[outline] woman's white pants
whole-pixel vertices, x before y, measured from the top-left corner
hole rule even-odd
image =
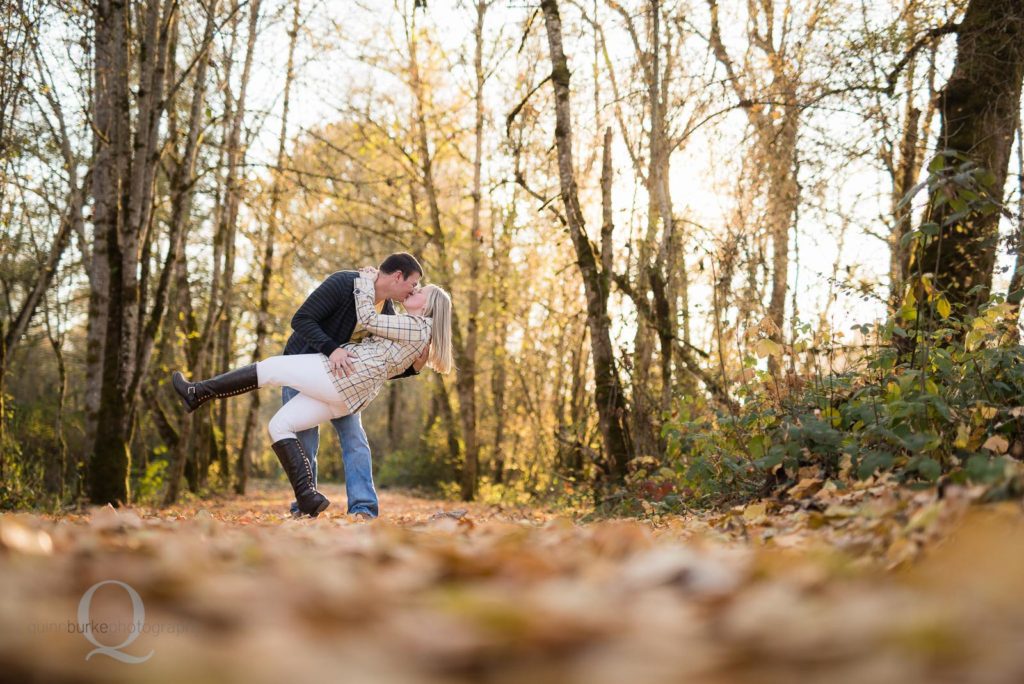
[[[297,433],[325,422],[349,414],[348,407],[341,399],[331,377],[325,368],[323,354],[302,354],[271,357],[257,363],[258,386],[289,386],[301,392],[281,407],[269,422],[268,429],[273,443],[288,438],[295,438]]]

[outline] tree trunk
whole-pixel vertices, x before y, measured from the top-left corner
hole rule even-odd
[[[913,106],[913,92],[907,94],[907,108],[903,134],[899,148],[899,161],[892,171],[893,180],[892,209],[893,228],[890,238],[890,304],[894,307],[898,304],[907,275],[905,270],[908,260],[905,247],[902,243],[904,236],[910,229],[910,207],[908,203],[901,206],[901,201],[906,193],[913,187],[920,171],[920,165],[918,155],[918,135],[921,111]]]
[[[224,207],[220,214],[221,225],[218,232],[222,240],[223,268],[220,279],[220,314],[212,340],[215,347],[215,354],[210,366],[212,373],[225,372],[234,366],[234,316],[233,312],[234,292],[235,251],[241,195],[239,172],[242,156],[242,149],[240,144],[241,119],[244,115],[244,102],[240,94],[239,102],[235,103],[227,146],[228,166],[225,178]],[[232,403],[221,402],[211,410],[211,419],[217,422],[221,438],[215,440],[213,458],[201,465],[201,480],[205,481],[207,466],[214,460],[218,461],[223,485],[230,485],[231,475],[227,448],[228,420]]]
[[[195,414],[184,414],[177,405],[174,412],[181,418],[177,432],[177,438],[170,446],[168,474],[168,485],[162,505],[168,506],[176,503],[180,490],[181,481],[186,472],[186,467],[194,442]],[[177,304],[177,310],[182,312],[179,318],[179,333],[186,341],[186,355],[188,368],[194,370],[197,366],[198,349],[200,342],[195,336],[198,326],[191,303],[191,295],[184,260],[179,258],[176,264],[175,272]]]
[[[661,234],[654,262],[650,268],[651,290],[662,294],[655,298],[654,312],[656,316],[660,354],[661,388],[658,410],[650,419],[655,428],[655,443],[658,454],[664,451],[656,416],[669,411],[672,385],[673,350],[677,333],[676,299],[674,290],[677,235],[670,189],[670,143],[667,130],[665,89],[668,85],[671,64],[669,59],[663,75],[661,63],[661,25],[660,0],[650,0],[651,43],[651,65],[648,87],[649,93],[651,129],[650,149],[651,169],[648,175],[649,191],[653,196],[661,222]]]
[[[761,131],[761,143],[769,158],[774,160],[768,187],[766,221],[772,246],[772,284],[768,308],[768,315],[774,325],[769,337],[781,345],[784,341],[786,296],[788,289],[790,235],[799,202],[799,192],[794,161],[796,153],[799,108],[786,106],[782,114],[782,120],[778,127],[773,126]],[[777,376],[781,369],[781,356],[771,355],[768,360],[769,371]]]
[[[441,375],[434,373],[436,394],[435,394],[440,417],[446,428],[449,457],[454,464],[459,464],[460,450],[457,421],[450,400],[447,388]]]
[[[132,407],[136,405],[142,383],[147,376],[154,346],[164,328],[168,307],[169,292],[182,250],[182,245],[186,242],[196,178],[195,167],[201,134],[205,121],[206,76],[210,59],[210,49],[205,49],[199,58],[189,112],[189,122],[184,148],[170,181],[171,213],[168,246],[150,314],[142,333],[137,353],[135,379],[130,393]],[[218,0],[210,0],[204,33],[204,44],[209,45],[213,38]]]
[[[92,182],[94,232],[96,236],[93,254],[103,256],[107,287],[102,298],[106,304],[102,320],[90,321],[95,327],[90,331],[104,338],[103,351],[99,357],[97,423],[89,461],[88,484],[89,495],[94,503],[115,503],[128,501],[127,415],[123,407],[118,385],[124,376],[119,372],[121,339],[123,330],[123,290],[120,234],[128,229],[121,188],[127,186],[125,175],[129,166],[128,56],[127,33],[130,17],[127,3],[119,0],[98,0],[95,6],[93,115],[94,137],[94,164]],[[95,290],[99,284],[94,280],[90,286]]]
[[[748,39],[764,52],[770,66],[771,82],[758,86],[751,76],[738,71],[728,53],[720,31],[717,0],[707,0],[710,11],[711,27],[709,39],[716,58],[723,67],[740,104],[744,108],[755,134],[760,156],[755,162],[765,166],[768,176],[765,197],[765,231],[771,243],[772,283],[766,315],[771,322],[769,337],[780,345],[784,340],[785,310],[789,270],[789,235],[799,203],[799,187],[796,175],[797,145],[802,104],[799,100],[800,62],[784,51],[780,52],[774,41],[759,32],[762,18],[766,25],[767,36],[771,36],[775,26],[775,17],[770,4],[765,5],[763,15],[748,24]],[[804,27],[805,36],[797,42],[797,48],[808,40],[825,12],[815,11]],[[777,375],[781,369],[779,356],[771,355],[768,362],[769,372]],[[756,100],[765,97],[770,99],[771,115],[766,111],[763,104],[755,104]],[[752,2],[748,7],[758,15],[762,12]]]
[[[174,63],[172,36],[176,29],[178,3],[153,0],[140,15],[144,23],[138,45],[129,44],[132,11],[129,3],[104,0],[96,4],[94,117],[96,154],[93,173],[94,219],[97,234],[104,234],[109,276],[104,348],[97,425],[92,447],[89,471],[90,498],[97,503],[127,502],[131,440],[139,385],[146,374],[149,352],[139,343],[144,331],[156,332],[143,324],[145,282],[140,282],[140,244],[145,244],[152,225],[154,186],[163,146],[159,143],[160,123],[168,104],[165,95],[167,66]],[[131,129],[132,102],[138,103],[134,138]],[[137,70],[128,65],[130,54],[138,54]],[[133,93],[130,84],[133,74],[137,74],[138,88]],[[177,251],[169,248],[169,257]]]
[[[515,210],[518,186],[513,186],[510,207],[507,216],[503,217],[500,233],[492,228],[491,235],[491,271],[493,275],[494,290],[492,298],[495,304],[495,314],[491,318],[493,341],[493,366],[491,376],[491,388],[494,419],[494,429],[492,453],[492,476],[494,483],[503,484],[505,466],[504,443],[507,418],[506,403],[507,369],[507,359],[505,345],[508,338],[508,325],[509,317],[508,297],[504,283],[508,282],[508,255],[511,250],[511,233],[515,224]]]
[[[6,476],[6,421],[7,421],[5,396],[6,388],[6,374],[5,370],[7,321],[0,318],[0,481],[4,480]]]
[[[580,207],[573,164],[570,95],[570,73],[562,45],[562,27],[556,0],[543,0],[542,4],[552,67],[551,79],[554,91],[556,120],[555,133],[562,201],[579,268],[584,284],[587,303],[587,322],[590,333],[595,376],[595,395],[604,446],[613,476],[620,481],[624,479],[632,454],[627,433],[629,414],[616,368],[610,336],[610,322],[607,309],[608,289],[607,274],[602,274],[585,229],[585,223]]]
[[[475,361],[476,327],[475,314],[470,310],[471,324],[464,339],[457,309],[452,309],[452,346],[455,365],[458,370],[456,381],[456,389],[459,399],[459,417],[463,432],[463,460],[461,496],[472,498],[475,492],[478,475],[478,447],[476,431],[475,390]],[[451,258],[447,250],[447,238],[441,220],[441,214],[433,168],[433,159],[428,140],[426,114],[426,96],[420,76],[415,31],[415,26],[410,35],[410,69],[414,97],[417,151],[419,155],[421,179],[427,198],[430,224],[429,238],[438,249],[441,273],[439,280],[448,291],[452,293],[454,279],[451,272]],[[466,278],[465,287],[471,291],[478,287],[477,281]],[[458,440],[450,430],[448,443],[458,450]]]
[[[572,444],[571,451],[571,457],[568,463],[568,475],[578,482],[584,477],[584,447],[587,443],[587,427],[588,417],[586,397],[586,374],[588,363],[585,331],[580,332],[578,343],[572,353],[571,364],[572,377],[570,401],[570,419]]]
[[[971,0],[958,30],[956,61],[951,76],[939,96],[940,123],[939,150],[961,153],[990,174],[980,182],[984,193],[995,203],[1002,202],[1014,132],[1018,125],[1024,65],[1024,4],[1018,0]],[[913,259],[922,272],[934,272],[934,284],[954,307],[960,305],[969,316],[989,297],[998,242],[999,212],[973,212],[957,220],[949,218],[956,211],[948,202],[932,212],[932,220],[942,227],[938,238],[929,240]],[[935,195],[929,198],[934,206]]]
[[[294,0],[292,23],[289,33],[289,43],[283,100],[283,108],[274,176],[271,192],[271,201],[266,230],[261,278],[259,311],[257,315],[256,338],[251,359],[252,364],[262,360],[263,348],[269,329],[269,300],[273,269],[274,248],[277,237],[280,208],[280,195],[283,190],[281,180],[286,149],[291,90],[294,78],[294,58],[299,26],[301,5],[300,0]],[[260,404],[260,392],[252,392],[246,419],[242,445],[238,459],[236,493],[245,494],[254,433]],[[245,87],[250,74],[259,5],[258,0],[252,9],[246,60],[243,70],[243,83],[236,115],[236,122],[232,129],[232,137],[236,145],[244,113]],[[233,167],[228,172],[237,172]]]
[[[67,392],[67,374],[65,360],[62,347],[63,343],[63,333],[54,334],[47,311],[45,320],[48,338],[54,353],[57,364],[58,376],[58,382],[57,413],[54,427],[57,439],[57,448],[51,457],[46,479],[46,488],[48,493],[56,495],[58,503],[63,500],[65,492],[65,486],[68,480],[68,468],[67,457],[68,451],[64,428],[64,422],[65,404]],[[58,315],[58,326],[61,321]]]
[[[390,383],[388,387],[387,398],[386,438],[387,452],[392,453],[398,447],[399,437],[399,415],[401,394],[399,390],[399,386],[395,383]]]
[[[1017,166],[1018,188],[1017,227],[1016,233],[1014,266],[1008,289],[1007,301],[1012,307],[1009,319],[1010,327],[1009,333],[1011,344],[1019,344],[1020,334],[1020,308],[1021,302],[1024,298],[1024,127],[1018,120],[1017,131]]]
[[[476,364],[478,337],[477,326],[480,303],[479,282],[480,274],[482,234],[481,220],[482,202],[481,181],[484,131],[484,114],[483,93],[485,78],[483,62],[484,22],[489,3],[478,0],[476,4],[477,20],[474,32],[475,117],[471,232],[469,244],[469,274],[470,286],[467,293],[467,325],[460,369],[457,379],[459,392],[460,416],[465,447],[464,463],[461,486],[461,496],[464,501],[471,501],[475,498],[479,476],[479,448],[477,430],[476,387]]]

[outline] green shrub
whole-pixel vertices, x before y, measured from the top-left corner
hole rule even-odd
[[[432,492],[439,491],[442,482],[457,479],[459,470],[444,458],[428,453],[424,454],[417,451],[395,450],[376,460],[379,466],[374,479],[382,487],[389,486],[424,489]]]
[[[761,370],[751,390],[744,392],[742,408],[735,413],[690,413],[687,406],[665,425],[670,473],[699,500],[722,500],[748,496],[799,481],[801,468],[813,467],[819,478],[866,478],[880,472],[892,472],[904,483],[932,483],[944,476],[951,482],[997,483],[1018,472],[1024,441],[1024,346],[1004,343],[1010,307],[996,297],[976,316],[960,322],[944,305],[936,319],[942,323],[930,330],[912,330],[899,315],[873,331],[872,326],[856,326],[864,335],[877,334],[878,344],[846,372],[776,378]],[[799,343],[778,352],[817,354],[822,350],[801,352]]]
[[[159,505],[162,499],[162,495],[167,483],[167,472],[169,464],[167,460],[157,459],[149,462],[146,467],[145,472],[139,479],[134,491],[135,502],[146,505]],[[161,451],[166,452],[165,446]]]
[[[668,445],[667,468],[661,468],[655,481],[667,481],[687,492],[697,503],[747,497],[796,482],[805,475],[821,478],[867,478],[879,472],[892,472],[905,484],[932,483],[943,477],[953,482],[991,483],[993,490],[1013,495],[1024,481],[1020,460],[1024,451],[1024,349],[1017,342],[1018,311],[995,295],[976,314],[962,315],[923,270],[922,250],[942,235],[942,228],[975,215],[989,215],[1000,207],[983,192],[990,180],[985,171],[954,152],[939,152],[929,167],[929,175],[900,201],[905,207],[919,191],[927,191],[932,209],[948,203],[955,211],[944,218],[943,227],[931,221],[929,211],[918,228],[906,231],[900,246],[913,254],[917,273],[911,274],[899,309],[881,326],[854,326],[864,339],[876,342],[865,352],[856,353],[836,342],[842,336],[823,329],[813,336],[808,325],[797,325],[793,345],[781,345],[763,333],[751,346],[760,357],[773,356],[780,362],[787,356],[814,371],[777,377],[759,369],[754,356],[745,357],[743,387],[738,391],[741,408],[728,412],[707,410],[699,399],[685,401],[677,414],[665,422],[663,434]],[[843,372],[832,372],[836,360],[842,361]],[[819,370],[826,359],[829,371]]]

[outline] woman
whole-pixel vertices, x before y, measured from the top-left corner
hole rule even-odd
[[[363,268],[355,282],[354,291],[357,319],[370,335],[358,343],[341,345],[351,353],[354,372],[339,378],[331,370],[327,357],[322,354],[302,354],[273,357],[204,381],[187,382],[179,371],[172,374],[172,384],[190,413],[209,400],[248,392],[264,386],[290,386],[301,393],[287,403],[273,416],[268,425],[273,448],[293,487],[300,512],[313,516],[328,508],[329,500],[314,488],[310,464],[295,433],[333,419],[361,411],[380,391],[387,378],[395,376],[420,359],[437,372],[449,373],[452,369],[451,324],[451,300],[447,292],[433,284],[416,290],[403,302],[407,314],[387,315],[378,313],[374,306],[374,282],[378,271],[373,268]]]

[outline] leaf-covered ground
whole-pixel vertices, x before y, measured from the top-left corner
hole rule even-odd
[[[977,505],[971,490],[913,492],[870,481],[844,493],[828,486],[792,502],[764,501],[723,513],[580,524],[546,512],[431,501],[383,491],[381,519],[360,523],[338,512],[345,498],[340,487],[324,488],[336,504],[317,520],[293,520],[282,515],[289,494],[281,484],[257,483],[254,495],[170,510],[96,509],[81,515],[53,516],[6,514],[0,519],[0,669],[6,681],[144,682],[324,682],[754,682],[1024,682],[1024,517],[1019,503]],[[108,582],[83,601],[89,587],[108,580],[122,581],[136,592],[145,615],[134,613],[129,590]],[[94,649],[83,629],[100,645],[121,646],[114,652],[146,661],[127,664]],[[77,627],[83,603],[88,627]]]

